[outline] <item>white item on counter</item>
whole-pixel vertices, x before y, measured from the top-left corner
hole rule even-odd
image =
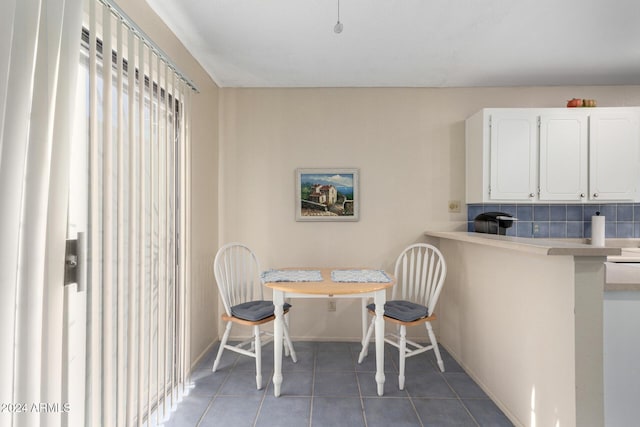
[[[592,216],[592,231],[591,243],[593,246],[597,246],[604,247],[605,245],[605,216],[595,215],[597,216]]]

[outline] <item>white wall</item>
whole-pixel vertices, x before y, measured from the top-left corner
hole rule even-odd
[[[448,230],[465,227],[466,213],[448,214],[448,200],[464,200],[464,119],[483,107],[560,107],[573,97],[596,99],[599,106],[640,105],[640,86],[628,87],[584,87],[433,89],[402,88],[286,89],[222,89],[220,113],[220,244],[240,240],[252,247],[265,267],[302,266],[366,266],[391,270],[396,256],[408,244],[421,240],[425,229]],[[359,222],[328,223],[296,222],[294,214],[294,170],[300,167],[355,167],[360,169],[361,217]],[[360,334],[358,304],[340,300],[336,313],[328,313],[324,301],[296,301],[291,321],[293,338],[338,339],[356,339]]]

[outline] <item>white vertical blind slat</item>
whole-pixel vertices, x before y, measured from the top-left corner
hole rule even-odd
[[[171,72],[171,83],[169,92],[171,96],[171,123],[169,135],[169,150],[170,160],[169,177],[168,175],[171,196],[168,201],[170,206],[169,213],[169,235],[173,238],[170,242],[169,259],[168,265],[169,271],[169,278],[167,290],[167,300],[173,302],[173,289],[175,289],[176,277],[176,260],[175,256],[176,244],[174,237],[176,236],[175,229],[176,196],[175,185],[175,172],[176,168],[175,137],[176,122],[175,111],[176,102],[175,91],[176,76]],[[173,316],[175,305],[172,304],[168,306],[167,320],[166,324],[168,333],[167,352],[168,357],[166,366],[167,378],[167,383],[170,388],[168,398],[168,405],[169,409],[175,408],[174,395],[172,391],[174,388],[174,379],[172,366],[175,335],[173,326]]]
[[[191,99],[194,93],[182,82],[181,87],[183,88],[182,92],[185,96],[184,108],[185,110],[184,118],[186,125],[186,133],[182,143],[186,146],[186,159],[187,163],[186,168],[186,189],[185,196],[187,201],[186,210],[187,221],[184,229],[185,239],[188,243],[185,247],[186,269],[186,279],[184,285],[185,291],[187,298],[187,308],[185,318],[185,328],[182,335],[183,345],[186,351],[186,373],[185,384],[191,388],[191,335],[190,331],[191,307],[191,288],[189,285],[191,282],[191,260],[192,260],[188,236],[192,236],[191,223],[191,190],[192,186],[191,177],[191,125],[192,115],[190,110],[192,104]]]
[[[113,365],[114,351],[114,300],[113,291],[114,275],[113,268],[114,264],[113,243],[116,238],[114,231],[114,205],[113,201],[114,197],[113,178],[115,173],[113,164],[114,148],[112,131],[114,127],[112,109],[112,54],[113,50],[112,37],[112,15],[108,9],[103,9],[102,23],[103,39],[102,61],[103,65],[102,81],[103,85],[102,95],[103,99],[102,113],[103,121],[103,139],[102,143],[103,163],[103,216],[102,220],[103,228],[103,324],[102,330],[103,352],[103,373],[102,377],[103,391],[103,421],[105,425],[115,425],[114,418],[114,391],[115,374]]]
[[[157,84],[157,89],[152,103],[154,112],[152,126],[153,130],[152,149],[152,157],[154,169],[152,176],[153,187],[152,196],[152,202],[154,209],[152,210],[153,220],[153,225],[152,236],[154,240],[154,253],[153,270],[154,280],[152,281],[153,291],[151,318],[151,323],[153,326],[152,336],[154,339],[152,343],[152,362],[150,365],[151,389],[153,390],[152,401],[158,402],[159,397],[158,393],[159,385],[158,371],[159,361],[159,311],[160,265],[161,242],[159,230],[159,221],[161,213],[159,186],[161,170],[159,168],[159,143],[161,130],[160,125],[160,103],[161,79],[159,58],[154,54],[153,59],[154,76],[156,76]],[[158,412],[156,408],[154,412],[156,426],[158,423]]]
[[[170,355],[172,338],[170,325],[171,317],[171,310],[170,306],[171,298],[171,289],[174,278],[173,273],[173,248],[174,248],[172,236],[172,216],[174,195],[172,182],[173,176],[173,170],[172,166],[174,157],[172,153],[173,133],[173,124],[174,122],[172,110],[173,106],[173,94],[174,74],[167,68],[167,104],[166,108],[167,114],[166,151],[166,167],[167,171],[166,180],[167,191],[166,206],[167,213],[166,218],[167,247],[166,258],[166,262],[167,280],[165,288],[165,298],[166,304],[165,311],[166,315],[164,324],[165,328],[165,333],[164,354]],[[164,375],[164,383],[170,388],[171,381],[169,357],[165,358],[165,365],[163,369]],[[165,388],[165,404],[163,409],[165,417],[167,417],[172,406],[171,396],[168,392],[169,389]]]
[[[100,168],[99,163],[100,159],[99,154],[100,149],[98,115],[98,81],[97,26],[98,19],[97,15],[103,8],[92,0],[88,0],[89,4],[89,23],[91,30],[89,40],[89,83],[90,139],[89,143],[90,161],[90,182],[89,237],[90,241],[89,260],[92,264],[87,295],[90,307],[88,318],[89,325],[88,330],[89,337],[88,344],[87,388],[89,406],[86,411],[87,425],[101,425],[101,403],[102,399],[101,386],[102,367],[101,360],[101,272],[100,268],[101,252],[100,226],[101,192]]]
[[[55,40],[57,35],[49,33],[46,27],[38,31],[36,58],[33,71],[33,88],[29,132],[25,146],[24,181],[21,198],[22,222],[20,226],[18,270],[18,285],[16,299],[16,320],[14,401],[21,402],[37,402],[40,397],[42,341],[43,333],[43,296],[44,264],[38,261],[44,258],[46,241],[40,238],[46,231],[46,217],[41,214],[47,211],[47,189],[50,164],[49,158],[51,130],[48,125],[49,121],[50,104],[55,97],[53,85],[57,71],[50,69],[48,58],[49,54],[48,49],[39,46],[46,46],[49,37]],[[28,413],[20,417],[14,416],[14,424],[21,426],[35,426],[39,418],[36,414]],[[40,20],[47,20],[48,4],[42,4],[40,14]]]
[[[166,305],[166,283],[168,278],[166,266],[167,262],[167,239],[166,220],[168,209],[166,203],[167,198],[166,190],[167,186],[166,149],[166,144],[168,128],[168,84],[167,80],[168,76],[168,70],[166,64],[162,63],[161,67],[162,81],[161,87],[164,87],[164,97],[161,101],[163,106],[161,118],[159,121],[162,133],[159,142],[159,164],[161,168],[159,176],[161,187],[159,190],[160,197],[159,202],[159,234],[161,242],[159,256],[159,290],[158,294],[159,298],[158,319],[158,364],[157,368],[158,372],[158,399],[162,399],[162,407],[158,407],[157,411],[159,420],[163,420],[166,414],[166,401],[165,397],[166,377],[164,370],[165,366],[164,361],[166,353],[165,339]]]
[[[183,220],[184,224],[183,231],[185,245],[183,248],[184,264],[183,262],[184,280],[181,287],[183,298],[182,333],[184,340],[182,363],[182,387],[184,394],[188,393],[190,365],[190,343],[187,334],[188,323],[190,318],[190,300],[189,288],[187,285],[190,281],[190,252],[189,243],[187,237],[190,232],[190,171],[190,158],[191,154],[189,144],[184,144],[184,166],[182,179],[184,191],[182,195],[184,202]],[[190,130],[190,124],[188,120],[189,91],[181,91],[183,98],[183,111],[182,115],[184,126],[182,141],[186,141],[189,136]],[[185,87],[181,82],[181,88]]]
[[[136,85],[135,70],[139,63],[136,59],[136,54],[135,50],[137,43],[133,33],[129,31],[127,36],[128,82],[128,154],[129,158],[128,189],[129,226],[128,235],[128,250],[127,255],[128,259],[127,302],[128,307],[127,314],[127,349],[126,378],[127,388],[125,425],[131,425],[135,416],[135,390],[137,370],[136,366],[136,343],[137,323],[136,296],[138,281],[138,259],[137,218],[136,213],[139,208],[137,202],[137,188],[138,182],[137,175],[138,167],[137,163],[138,157],[136,139]]]
[[[179,307],[178,318],[178,330],[180,336],[184,336],[185,328],[184,318],[185,316],[185,284],[187,279],[186,270],[186,238],[185,234],[186,224],[186,209],[187,205],[186,196],[186,188],[187,184],[186,179],[187,172],[186,167],[186,145],[181,143],[180,150],[180,211],[180,244],[181,249],[179,262],[180,280],[178,290]],[[180,347],[178,354],[178,379],[179,383],[178,390],[178,399],[181,400],[185,392],[184,385],[184,369],[186,353],[186,348]],[[186,127],[184,121],[181,120],[181,130],[180,128],[181,139],[184,140]],[[184,118],[184,101],[181,105],[181,119]]]
[[[163,69],[162,64],[159,60],[157,63],[157,77],[158,91],[157,95],[156,142],[156,156],[155,160],[156,168],[156,196],[155,200],[156,206],[156,230],[157,246],[156,259],[157,271],[155,313],[154,317],[156,341],[154,348],[155,357],[154,363],[155,365],[154,376],[156,380],[154,390],[156,397],[156,402],[160,403],[161,395],[161,361],[160,357],[161,351],[161,331],[162,281],[164,280],[163,267],[163,235],[161,226],[163,214],[162,195],[162,176],[163,170],[161,167],[161,142],[163,137],[162,118],[163,113],[161,90],[164,86],[163,77]],[[161,412],[161,408],[158,404],[155,411],[155,423],[159,423]]]
[[[145,83],[145,46],[143,41],[139,39],[138,49],[139,67],[139,84],[140,88],[138,102],[138,127],[139,133],[138,144],[138,163],[139,193],[138,202],[139,210],[138,214],[139,222],[139,259],[140,265],[138,281],[138,357],[137,368],[138,372],[137,415],[137,426],[143,425],[145,364],[144,360],[145,348],[145,300],[146,270],[147,266],[146,257],[146,231],[145,202],[146,168],[144,143],[145,139],[145,128],[144,123],[145,111],[144,107],[146,90]]]
[[[151,406],[152,398],[151,394],[152,374],[152,354],[153,332],[152,316],[153,312],[153,291],[155,268],[154,231],[155,218],[154,197],[154,134],[155,130],[154,123],[155,119],[154,114],[154,54],[152,49],[148,49],[149,104],[149,119],[148,126],[149,138],[148,142],[149,150],[148,164],[149,174],[148,208],[149,232],[147,239],[149,246],[149,263],[148,298],[147,311],[146,315],[147,319],[147,341],[145,365],[146,367],[146,415],[148,421],[151,417]]]
[[[176,407],[178,400],[178,391],[176,371],[177,345],[176,321],[177,303],[177,287],[179,282],[179,278],[177,268],[179,256],[175,251],[181,247],[179,238],[174,241],[171,257],[172,280],[170,292],[170,296],[172,303],[169,322],[169,329],[172,334],[172,339],[170,345],[170,358],[172,365],[170,371],[171,399],[171,408]],[[171,179],[174,193],[172,199],[173,203],[172,230],[172,236],[176,237],[180,225],[176,223],[179,219],[179,202],[176,197],[179,192],[178,182],[179,162],[179,151],[175,142],[178,138],[178,126],[179,122],[178,111],[178,105],[179,91],[175,74],[173,74],[172,83],[172,90],[173,100],[172,111],[173,117],[171,137],[172,157],[172,172]]]
[[[118,18],[116,26],[117,48],[117,65],[116,69],[117,83],[116,97],[117,119],[117,231],[117,250],[116,254],[117,266],[117,351],[116,364],[117,368],[116,401],[117,425],[121,426],[125,424],[126,385],[125,374],[127,361],[125,343],[126,320],[125,303],[125,270],[127,266],[125,252],[125,234],[126,230],[125,215],[125,181],[126,177],[125,162],[125,142],[124,97],[125,93],[124,86],[124,56],[123,23]]]
[[[171,292],[174,282],[174,265],[173,258],[175,246],[172,236],[175,236],[172,226],[175,195],[173,188],[173,166],[175,158],[173,154],[173,140],[174,124],[173,109],[175,100],[173,96],[174,74],[169,72],[168,79],[167,96],[168,102],[167,110],[169,119],[167,133],[167,235],[168,239],[167,254],[167,285],[165,289],[166,301],[167,300],[165,326],[166,330],[165,345],[165,354],[171,355],[172,343],[171,314]],[[166,377],[165,383],[171,388],[172,382],[170,368],[170,355],[165,359],[165,365],[164,370]],[[173,406],[172,397],[168,388],[165,392],[166,400],[165,416],[167,416]]]
[[[82,423],[84,412],[80,404],[79,396],[84,393],[83,387],[75,382],[72,395],[67,394],[68,386],[65,374],[70,369],[66,366],[70,339],[76,344],[81,338],[77,336],[70,337],[70,331],[65,327],[68,314],[73,307],[64,296],[74,292],[74,288],[64,289],[60,286],[63,275],[64,252],[66,243],[69,206],[70,173],[72,142],[77,111],[78,79],[78,35],[82,26],[82,0],[57,0],[57,2],[49,2],[50,7],[62,12],[62,18],[53,14],[47,14],[47,24],[50,29],[60,24],[59,54],[48,57],[50,61],[55,57],[58,63],[55,104],[52,104],[52,130],[51,165],[47,215],[47,252],[44,258],[45,266],[43,321],[45,326],[43,330],[43,365],[42,387],[40,399],[45,402],[67,402],[77,409],[71,419],[67,413],[45,418],[40,425],[44,427],[56,427],[77,421]],[[75,378],[80,378],[84,371],[82,366]],[[84,303],[86,294],[76,295]]]

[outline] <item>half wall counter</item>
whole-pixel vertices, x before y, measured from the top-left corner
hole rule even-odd
[[[442,251],[447,262],[448,274],[438,305],[438,339],[516,426],[558,425],[563,426],[604,426],[603,379],[603,297],[607,256],[620,254],[620,248],[597,247],[579,242],[511,237],[465,232],[428,232],[424,235]]]

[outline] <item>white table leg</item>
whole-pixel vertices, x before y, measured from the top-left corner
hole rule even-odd
[[[378,396],[383,396],[384,392],[384,384],[385,380],[384,367],[384,337],[385,335],[384,330],[385,324],[383,316],[384,314],[384,305],[386,301],[386,297],[385,290],[375,291],[375,296],[374,298],[376,310],[375,330],[376,344],[376,377]]]
[[[281,385],[283,377],[282,376],[282,359],[283,337],[284,311],[283,313],[284,296],[284,292],[274,289],[273,292],[273,300],[275,308],[274,312],[275,316],[274,327],[274,374],[273,378],[274,390],[274,396],[276,397],[280,396]]]

